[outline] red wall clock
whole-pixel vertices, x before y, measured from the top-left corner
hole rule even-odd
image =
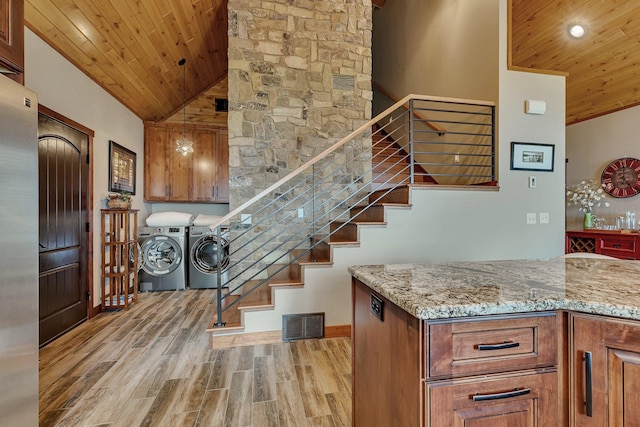
[[[626,198],[634,196],[640,193],[640,160],[633,158],[625,157],[613,161],[606,166],[603,171],[601,177],[601,181],[604,191],[610,195],[617,198]]]

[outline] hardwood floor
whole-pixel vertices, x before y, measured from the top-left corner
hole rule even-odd
[[[214,311],[214,290],[188,290],[182,291],[141,294],[139,303],[128,310],[101,314],[40,350],[40,426],[297,426],[351,426],[351,347],[349,338],[322,339],[217,349],[213,349],[205,331]]]

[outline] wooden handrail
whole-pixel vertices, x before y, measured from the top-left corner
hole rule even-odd
[[[273,184],[242,204],[210,226],[212,230],[221,225],[227,224],[231,218],[240,214],[245,209],[274,190],[301,173],[306,169],[322,160],[329,154],[335,151],[353,138],[397,109],[407,104],[413,99],[417,100],[441,102],[464,103],[487,106],[495,106],[495,102],[432,96],[409,94],[355,130],[315,157]]]
[[[424,121],[426,125],[440,134],[446,133],[446,129],[443,128],[429,121],[430,120],[417,112],[413,112],[414,116]],[[372,86],[385,96],[390,99],[396,104],[399,100],[395,97],[388,91],[380,85],[372,81]],[[408,105],[402,105],[402,108],[408,111],[409,109]]]

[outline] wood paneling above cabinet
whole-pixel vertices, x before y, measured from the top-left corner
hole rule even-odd
[[[228,203],[228,130],[212,127],[187,125],[185,129],[182,124],[145,124],[145,200],[151,202],[187,202],[210,203]],[[187,138],[193,141],[194,153],[184,156],[175,150],[176,146],[175,141],[182,138],[184,131]]]

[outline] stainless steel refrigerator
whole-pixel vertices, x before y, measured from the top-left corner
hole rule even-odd
[[[37,135],[38,120],[37,95],[5,76],[0,75],[0,419],[0,426],[38,426],[38,224],[38,168]]]

